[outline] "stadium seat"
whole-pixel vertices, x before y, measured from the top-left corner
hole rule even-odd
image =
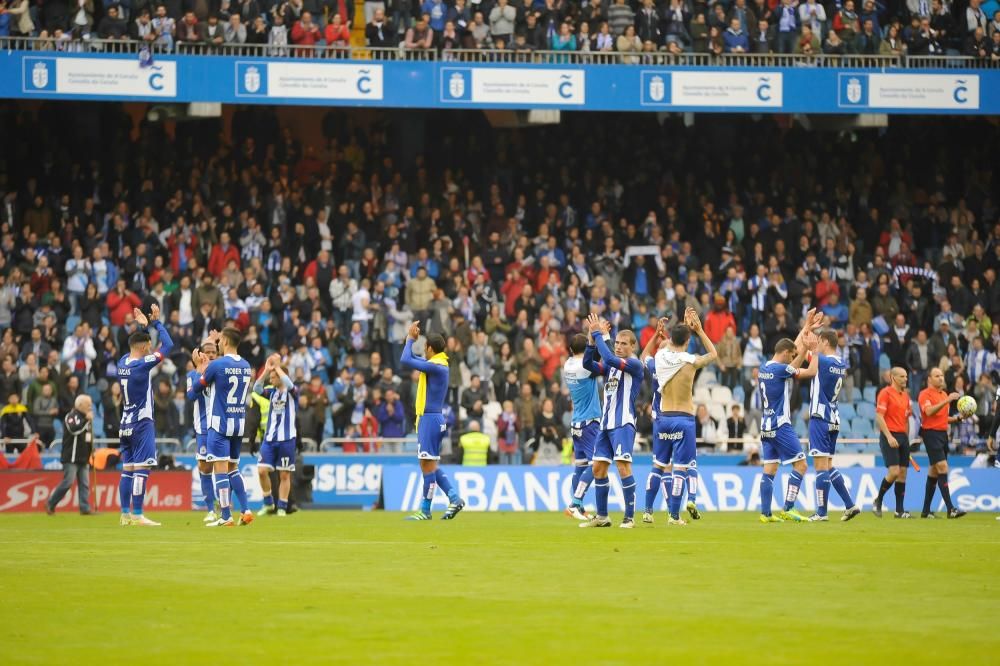
[[[722,425],[727,420],[727,409],[728,403],[721,403],[712,401],[706,404],[710,416]]]
[[[862,402],[857,405],[857,417],[861,419],[873,420],[875,416],[875,404],[868,402]]]
[[[693,395],[693,401],[697,404],[709,404],[712,400],[711,393],[708,388],[700,387],[702,388],[696,388]]]
[[[839,403],[839,413],[842,421],[847,421],[856,417],[856,410],[853,404],[849,404]]]
[[[717,385],[713,387],[710,390],[712,401],[721,405],[725,408],[733,399],[732,391],[728,387],[721,385]]]
[[[877,394],[877,388],[874,386],[866,386],[863,392],[863,401],[873,404],[876,402]]]
[[[744,390],[742,386],[738,386],[733,389],[732,394],[732,402],[737,403],[741,406],[745,403],[746,396]]]

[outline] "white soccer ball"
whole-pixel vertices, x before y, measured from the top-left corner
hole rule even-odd
[[[957,404],[957,408],[959,412],[963,417],[967,417],[975,413],[977,409],[977,402],[973,397],[966,395],[958,399]]]

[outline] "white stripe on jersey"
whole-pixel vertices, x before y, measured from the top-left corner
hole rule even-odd
[[[289,389],[275,389],[271,392],[267,427],[264,440],[268,442],[282,442],[296,439],[297,435],[296,426],[296,420],[297,402],[295,394]]]
[[[604,386],[605,393],[604,412],[601,421],[601,428],[605,430],[615,429],[624,425],[635,425],[635,416],[632,403],[633,383],[632,375],[616,368],[610,368]]]

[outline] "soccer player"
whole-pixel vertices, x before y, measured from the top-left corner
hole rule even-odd
[[[681,525],[687,524],[680,516],[680,510],[688,478],[688,471],[696,461],[696,439],[695,410],[692,398],[696,371],[716,361],[718,355],[715,346],[705,332],[695,310],[689,307],[685,312],[683,322],[672,327],[668,344],[656,353],[655,362],[656,379],[660,394],[660,415],[655,426],[658,430],[659,436],[670,443],[672,475],[668,507],[670,515],[668,524]],[[692,332],[697,335],[707,353],[697,356],[687,351]],[[689,514],[695,519],[700,517],[693,499],[693,492],[687,506]]]
[[[800,372],[800,367],[805,358],[804,338],[812,329],[822,325],[822,315],[811,309],[806,313],[806,322],[795,341],[785,338],[779,340],[776,344],[773,357],[760,367],[758,375],[762,411],[761,424],[761,462],[764,468],[759,488],[761,507],[760,522],[765,523],[782,522],[786,520],[798,522],[804,521],[805,517],[793,509],[807,466],[805,453],[791,424],[790,405],[793,380]],[[779,464],[793,466],[782,512],[778,517],[772,514],[772,503],[775,477]]]
[[[281,360],[279,354],[274,354],[266,360],[264,371],[253,387],[254,392],[268,398],[270,404],[264,438],[258,456],[258,474],[264,497],[264,506],[257,515],[269,513],[273,507],[270,472],[273,468],[279,472],[277,516],[286,517],[291,480],[291,473],[295,471],[296,439],[296,416],[298,397],[298,390],[281,366]],[[264,376],[269,376],[270,387],[264,388]]]
[[[952,503],[948,481],[948,429],[949,425],[963,419],[961,415],[949,416],[949,404],[961,397],[958,392],[946,393],[944,372],[940,368],[934,367],[928,372],[927,387],[918,394],[918,404],[921,411],[921,435],[930,463],[921,518],[935,518],[930,507],[937,487],[940,491],[947,508],[947,518],[952,519],[961,518],[966,513],[957,509]]]
[[[562,375],[569,391],[573,406],[571,422],[574,456],[574,470],[572,482],[573,499],[565,514],[582,521],[591,519],[583,507],[583,500],[594,478],[592,467],[595,442],[600,431],[601,404],[597,379],[599,375],[584,367],[583,360],[588,343],[587,334],[575,334],[570,341],[570,349],[572,356],[565,362]]]
[[[160,309],[154,302],[148,317],[136,307],[133,312],[134,319],[142,329],[132,333],[128,340],[130,351],[117,362],[117,377],[121,387],[123,402],[119,434],[120,440],[120,452],[123,468],[119,488],[121,510],[120,525],[157,526],[161,525],[143,515],[143,506],[150,470],[157,462],[153,413],[153,398],[149,374],[171,351],[173,344],[168,332],[159,319]],[[148,332],[150,325],[157,331],[160,348],[153,353],[151,337]]]
[[[240,525],[250,524],[255,517],[249,509],[245,486],[238,467],[246,417],[247,400],[252,378],[250,364],[236,353],[241,337],[237,328],[225,327],[217,341],[222,355],[210,362],[204,357],[199,357],[201,378],[193,389],[199,394],[211,390],[208,402],[210,410],[207,417],[206,460],[212,465],[215,492],[220,504],[222,515],[214,522],[207,523],[207,527],[230,527],[234,525],[231,508],[231,494],[235,493],[243,508]]]
[[[652,388],[651,408],[653,420],[652,435],[653,467],[647,479],[645,505],[642,522],[650,524],[654,523],[654,511],[655,501],[661,485],[665,496],[669,502],[672,474],[670,462],[672,453],[672,442],[661,426],[661,396],[655,370],[655,352],[667,344],[666,328],[667,324],[666,319],[659,319],[654,336],[649,340],[640,357],[651,380]]]
[[[401,365],[408,370],[420,371],[415,401],[417,422],[418,458],[423,478],[423,491],[420,509],[406,519],[411,520],[428,520],[432,519],[431,506],[436,488],[440,488],[448,496],[449,504],[441,519],[451,520],[465,507],[465,503],[439,466],[441,441],[448,428],[441,411],[448,392],[449,368],[444,339],[440,334],[431,334],[426,337],[426,360],[413,356],[412,345],[420,337],[420,324],[414,321],[409,327],[407,339],[401,357]]]
[[[910,515],[905,509],[904,501],[907,472],[910,463],[909,420],[912,410],[907,388],[908,376],[906,369],[899,367],[893,367],[890,372],[890,384],[882,389],[877,396],[875,422],[881,434],[879,445],[887,473],[880,486],[879,492],[873,503],[872,510],[875,516],[881,518],[884,498],[890,487],[894,488],[895,502],[894,518],[909,519]]]
[[[218,517],[215,512],[215,496],[211,465],[207,460],[207,432],[208,396],[203,392],[195,392],[195,386],[200,383],[201,375],[197,369],[202,363],[200,359],[204,357],[209,363],[218,357],[217,332],[212,332],[200,348],[192,351],[192,362],[196,368],[187,373],[186,398],[193,403],[193,422],[196,440],[196,458],[204,504],[207,510],[204,522],[209,523],[217,521]]]
[[[609,468],[613,460],[616,464],[622,485],[625,504],[625,516],[619,527],[629,529],[634,528],[635,491],[636,483],[632,475],[631,466],[635,435],[635,401],[639,394],[644,376],[643,364],[636,356],[638,342],[632,330],[622,330],[617,333],[613,352],[609,347],[611,324],[592,313],[588,317],[589,332],[594,341],[601,360],[594,359],[595,346],[588,345],[584,355],[584,367],[605,377],[603,410],[593,458],[593,470],[597,512],[590,520],[580,523],[579,527],[611,527],[611,522],[608,517],[608,500],[610,491]]]
[[[847,366],[836,353],[838,343],[837,334],[830,329],[819,333],[807,368],[800,370],[799,380],[812,379],[810,388],[809,453],[816,471],[816,512],[808,520],[815,522],[828,520],[828,494],[832,484],[847,509],[840,519],[846,522],[860,514],[860,509],[855,505],[841,473],[832,464],[840,428],[838,399],[847,371]]]

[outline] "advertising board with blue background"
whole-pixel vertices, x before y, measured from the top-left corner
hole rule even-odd
[[[0,53],[0,96],[7,98],[60,98],[65,99],[288,104],[426,108],[563,109],[567,110],[828,113],[859,113],[1000,114],[1000,70],[906,69],[855,70],[821,67],[726,68],[710,67],[660,67],[636,65],[521,65],[478,63],[249,58],[232,56],[158,56],[150,67],[142,67],[135,56],[7,51]]]
[[[444,469],[467,502],[467,511],[561,511],[571,499],[572,467],[493,466],[482,468],[448,466]],[[700,465],[699,506],[706,511],[759,511],[758,488],[762,470],[758,467]],[[949,480],[952,496],[957,507],[966,511],[1000,511],[1000,469],[953,468]],[[414,511],[420,506],[421,476],[418,466],[412,465],[386,467],[383,474],[385,510]],[[884,469],[849,467],[841,470],[857,503],[867,509],[877,495]],[[906,500],[908,510],[919,510],[923,500],[926,470],[919,473],[912,471],[908,477]],[[810,512],[815,510],[815,479],[811,471],[803,483],[798,502],[800,508]],[[621,487],[617,475],[611,474],[610,509],[619,512],[624,510]],[[642,511],[643,488],[650,466],[633,466],[633,474],[640,483],[637,511]],[[843,505],[835,493],[831,493],[830,508],[842,511]],[[446,507],[447,499],[439,492],[433,508],[439,510]],[[938,494],[933,509],[940,512],[943,505]],[[657,509],[665,511],[665,502],[660,492]],[[787,474],[780,472],[782,487],[787,483]],[[890,496],[886,507],[892,507],[895,500]],[[775,491],[775,497],[784,497],[784,492]],[[594,492],[590,490],[587,499],[592,502]]]

